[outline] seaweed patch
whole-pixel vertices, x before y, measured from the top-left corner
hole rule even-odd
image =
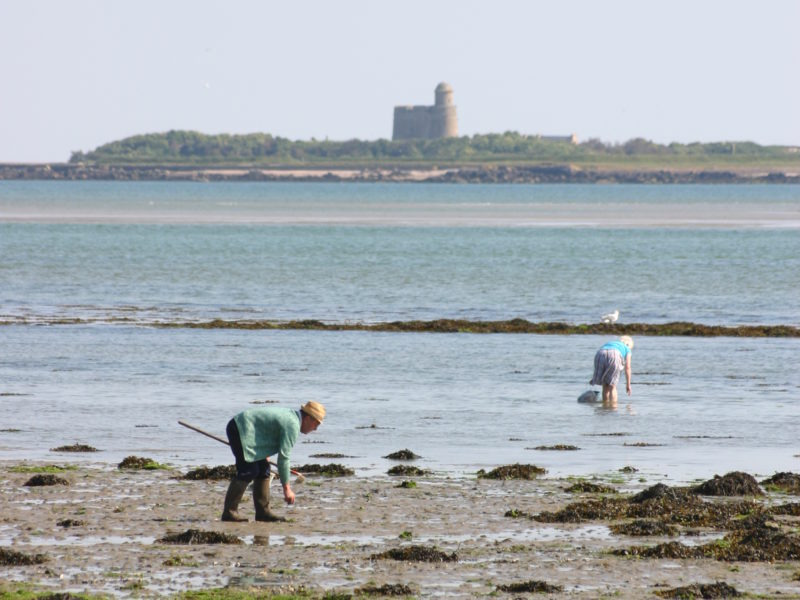
[[[388,475],[395,476],[423,476],[428,475],[430,471],[413,466],[405,465],[399,465],[389,469],[387,472]]]
[[[354,475],[354,470],[339,464],[329,464],[325,465],[317,464],[307,464],[296,468],[297,471],[304,474],[311,474],[332,477],[338,477]]]
[[[188,480],[229,480],[236,476],[236,469],[235,465],[220,465],[211,468],[204,466],[187,472],[182,478]]]
[[[223,533],[202,531],[195,529],[189,529],[183,533],[167,535],[157,540],[157,543],[170,544],[242,544],[242,540],[236,536]]]
[[[532,480],[543,474],[547,473],[547,470],[536,465],[522,464],[517,464],[498,467],[488,472],[481,468],[477,473],[477,478],[504,480],[515,479]]]
[[[77,527],[86,525],[85,521],[74,519],[63,519],[56,522],[57,526],[66,528],[73,527]]]
[[[607,497],[581,502],[574,502],[555,512],[545,511],[531,517],[538,522],[576,523],[589,520],[642,519],[657,519],[667,523],[698,527],[729,528],[744,516],[761,514],[765,511],[760,505],[751,500],[720,502],[706,502],[688,488],[670,487],[663,484],[657,484],[629,498]]]
[[[723,538],[700,546],[687,546],[677,542],[672,542],[651,547],[633,547],[611,551],[616,555],[655,558],[712,558],[720,561],[767,562],[782,560],[800,560],[800,536],[793,534],[787,534],[773,527],[755,527],[732,531]]]
[[[47,561],[47,557],[42,554],[29,555],[11,550],[4,547],[0,547],[0,565],[9,566],[25,566],[41,564]]]
[[[510,593],[559,593],[563,591],[563,587],[559,585],[548,584],[546,581],[531,580],[524,582],[501,585],[497,585],[497,590]]]
[[[396,460],[413,460],[417,459],[421,457],[412,451],[408,449],[405,449],[388,454],[382,458]]]
[[[98,452],[98,450],[91,446],[84,444],[75,443],[75,444],[56,447],[57,448],[51,448],[50,451],[55,452],[70,452],[79,453]]]
[[[128,456],[121,461],[118,465],[118,469],[145,470],[167,469],[168,467],[157,462],[150,458],[132,456]]]
[[[52,474],[38,474],[30,478],[24,485],[29,487],[42,486],[48,486],[59,485],[70,486],[70,481]]]
[[[424,562],[458,562],[458,557],[455,552],[448,554],[434,547],[429,547],[417,545],[412,545],[399,548],[391,549],[384,552],[371,555],[370,559],[389,559],[399,561]]]
[[[354,458],[354,456],[345,455],[340,453],[319,453],[315,454],[308,455],[312,458],[320,458],[335,459],[350,458]]]
[[[637,442],[629,443],[625,442],[623,445],[627,447],[657,447],[664,446],[664,444],[653,443],[645,442]]]
[[[723,326],[686,322],[609,324],[605,323],[573,324],[561,322],[531,322],[521,318],[500,321],[473,321],[458,319],[437,319],[426,321],[400,321],[373,323],[326,323],[313,319],[282,321],[257,320],[235,321],[216,319],[205,322],[155,322],[148,324],[154,327],[169,328],[227,329],[264,330],[295,329],[333,331],[419,332],[450,333],[519,333],[565,335],[626,334],[636,336],[758,337],[800,337],[800,328],[790,325]]]
[[[763,496],[764,494],[753,476],[743,472],[735,471],[722,476],[715,475],[714,478],[692,488],[693,493],[710,496]]]
[[[618,493],[616,489],[612,487],[600,484],[596,484],[591,482],[579,481],[564,489],[565,492],[572,493],[611,493],[613,494]]]
[[[653,591],[654,594],[663,598],[679,600],[710,599],[737,597],[743,595],[734,588],[725,582],[716,582],[712,584],[696,584],[665,590]]]
[[[776,490],[798,495],[800,495],[800,475],[789,472],[780,472],[767,479],[762,481],[761,485],[770,490]]]
[[[611,525],[610,529],[614,534],[632,536],[672,536],[677,535],[678,531],[677,527],[659,520],[637,519],[627,523]]]
[[[769,509],[770,514],[775,515],[779,515],[796,516],[800,517],[800,503],[794,502],[796,503],[788,503],[775,506]]]
[[[373,585],[367,585],[354,589],[354,594],[359,595],[392,596],[409,596],[415,593],[413,589],[407,585],[398,583],[396,584],[384,584],[380,587]]]

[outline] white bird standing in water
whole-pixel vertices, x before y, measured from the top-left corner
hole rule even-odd
[[[615,310],[613,313],[606,314],[601,317],[601,323],[612,323],[617,321],[619,316],[619,310]]]

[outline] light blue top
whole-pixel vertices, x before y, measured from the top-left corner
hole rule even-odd
[[[606,350],[611,349],[616,350],[620,353],[623,360],[624,361],[631,350],[623,343],[619,341],[612,341],[605,344],[601,347],[601,350]]]
[[[238,429],[245,460],[249,462],[253,462],[264,459],[277,453],[277,465],[281,482],[285,484],[289,481],[290,473],[290,454],[300,432],[301,415],[299,411],[283,407],[260,407],[246,410],[238,414],[233,418]]]

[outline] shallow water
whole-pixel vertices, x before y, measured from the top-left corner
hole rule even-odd
[[[180,465],[230,463],[228,447],[177,425],[179,418],[221,436],[229,416],[258,402],[294,406],[311,397],[326,402],[330,414],[321,428],[297,443],[294,462],[343,462],[363,474],[384,472],[397,463],[380,457],[407,447],[423,457],[416,465],[444,472],[465,472],[516,462],[539,464],[557,475],[611,472],[630,464],[648,474],[687,479],[738,469],[763,474],[798,469],[796,397],[800,394],[800,373],[792,367],[800,350],[799,339],[669,338],[636,338],[633,397],[622,397],[616,412],[576,402],[591,375],[593,353],[605,339],[597,336],[484,335],[293,331],[167,330],[125,326],[11,326],[2,329],[7,358],[0,366],[4,410],[0,416],[0,452],[5,458],[118,462],[130,453]],[[48,449],[77,442],[102,450],[92,454],[53,453]],[[579,451],[536,451],[536,445],[575,444]],[[338,452],[355,458],[327,460],[309,457],[319,452]],[[643,442],[654,446],[624,446]]]
[[[800,339],[636,338],[633,394],[614,411],[575,402],[588,387],[594,351],[606,340],[596,336],[559,336],[157,329],[153,323],[232,319],[312,319],[362,322],[448,318],[591,322],[618,307],[621,323],[691,321],[707,324],[800,324],[800,186],[499,186],[337,184],[231,184],[76,182],[0,182],[0,370],[0,458],[116,462],[132,453],[179,465],[224,464],[231,458],[227,447],[176,425],[180,418],[221,436],[229,416],[258,402],[295,406],[312,397],[327,403],[330,414],[323,427],[295,447],[294,463],[327,462],[309,455],[329,451],[357,457],[340,460],[364,474],[384,472],[394,463],[380,457],[406,447],[423,456],[419,466],[450,474],[516,462],[540,464],[555,474],[615,473],[628,464],[648,475],[690,480],[738,469],[766,475],[800,468],[797,447]],[[54,453],[48,449],[78,441],[101,449],[93,454]],[[532,449],[567,443],[581,448],[570,453]]]

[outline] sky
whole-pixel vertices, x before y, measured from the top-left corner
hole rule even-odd
[[[89,151],[103,144],[134,135],[183,129],[209,133],[267,133],[295,140],[390,139],[394,105],[433,105],[435,85],[443,81],[453,86],[461,136],[512,131],[524,134],[569,135],[616,144],[640,137],[664,144],[675,142],[753,141],[763,145],[800,145],[800,1],[796,0],[335,0],[0,0],[0,162],[66,162],[73,151]]]

